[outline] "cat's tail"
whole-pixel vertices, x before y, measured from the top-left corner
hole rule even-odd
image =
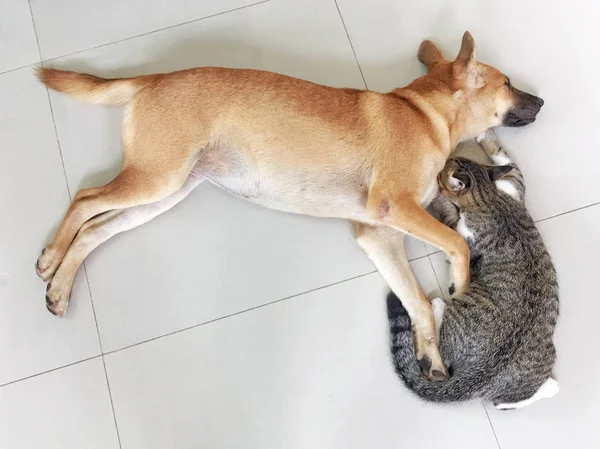
[[[390,292],[387,298],[387,306],[391,337],[391,352],[396,372],[410,390],[423,399],[432,402],[456,402],[470,399],[472,395],[468,386],[463,384],[462,376],[455,374],[445,381],[437,382],[431,381],[424,377],[418,364],[414,349],[414,344],[410,317],[399,299],[394,293]],[[443,352],[441,357],[445,358]]]

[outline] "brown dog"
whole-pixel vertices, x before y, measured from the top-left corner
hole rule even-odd
[[[495,125],[521,126],[533,121],[544,101],[513,88],[502,72],[476,61],[472,35],[465,33],[459,55],[454,62],[447,61],[431,41],[423,41],[417,56],[428,67],[428,74],[389,94],[327,87],[269,72],[215,68],[196,68],[177,72],[124,79],[106,80],[91,75],[41,68],[38,74],[41,81],[51,88],[95,104],[127,104],[122,130],[124,157],[122,172],[105,186],[78,191],[54,237],[38,259],[37,272],[48,284],[46,302],[49,310],[60,317],[65,313],[76,271],[86,256],[95,248],[115,234],[143,224],[178,203],[204,179],[265,207],[315,216],[345,218],[356,223],[357,240],[409,312],[415,332],[416,355],[425,374],[433,380],[448,377],[437,346],[432,309],[411,272],[402,245],[406,233],[444,250],[452,264],[453,284],[450,289],[461,295],[469,284],[469,251],[462,237],[433,218],[424,209],[437,192],[436,177],[460,139],[477,135]]]

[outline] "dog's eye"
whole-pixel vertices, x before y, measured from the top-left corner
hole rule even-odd
[[[507,78],[504,85],[506,86],[510,86],[511,84],[510,80],[511,79]]]

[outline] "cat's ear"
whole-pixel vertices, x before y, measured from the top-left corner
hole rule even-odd
[[[450,176],[448,182],[448,183],[450,187],[453,191],[460,191],[464,189],[465,187],[465,183],[461,180],[453,176]]]
[[[491,181],[495,181],[501,179],[507,175],[513,170],[513,166],[509,165],[502,165],[500,166],[492,166],[488,167],[488,174]]]

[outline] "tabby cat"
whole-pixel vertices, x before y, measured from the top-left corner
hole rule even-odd
[[[390,292],[387,303],[391,334],[391,349],[396,371],[408,388],[425,400],[436,402],[452,402],[480,398],[490,401],[499,409],[520,408],[541,398],[554,396],[558,391],[558,383],[551,377],[555,358],[553,335],[559,311],[557,276],[550,257],[535,225],[524,205],[524,183],[520,170],[501,147],[492,130],[476,139],[496,165],[487,166],[462,158],[450,159],[439,176],[440,193],[431,204],[442,222],[458,231],[468,242],[471,253],[471,286],[465,294],[445,301],[437,297],[432,303],[442,357],[451,374],[447,381],[433,382],[423,377],[414,353],[410,319],[397,297]]]

